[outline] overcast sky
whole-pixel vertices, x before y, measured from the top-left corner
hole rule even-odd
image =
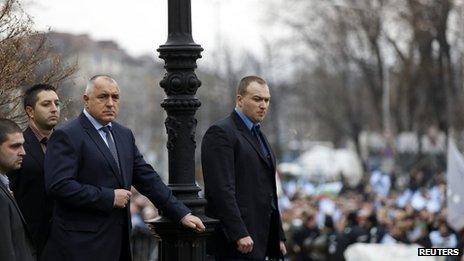
[[[88,34],[93,38],[99,40],[114,40],[119,43],[121,47],[133,55],[137,55],[154,53],[158,46],[165,43],[167,35],[167,0],[140,0],[132,1],[110,0],[35,0],[33,4],[27,6],[26,11],[32,15],[38,29],[45,30],[49,28],[54,31],[67,32],[78,34]],[[218,38],[224,41],[228,39],[241,48],[249,49],[259,54],[262,48],[260,42],[263,36],[260,32],[262,24],[263,8],[258,5],[263,0],[192,0],[193,35],[195,42],[202,45],[205,50],[203,56],[207,59],[211,52],[217,45]]]

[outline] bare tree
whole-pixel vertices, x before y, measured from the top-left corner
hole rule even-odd
[[[335,141],[341,137],[349,137],[356,143],[360,132],[364,130],[373,130],[380,131],[389,126],[383,126],[384,117],[392,116],[392,132],[421,131],[431,124],[437,124],[445,130],[454,125],[462,125],[462,111],[457,108],[462,102],[462,89],[457,87],[456,72],[451,55],[454,46],[450,44],[448,37],[450,23],[449,16],[454,7],[452,0],[436,1],[410,0],[366,0],[320,1],[289,0],[280,3],[279,12],[271,13],[272,19],[281,21],[280,25],[292,30],[288,47],[297,50],[297,46],[304,46],[306,51],[298,54],[305,61],[295,75],[293,83],[299,91],[301,99],[301,106],[305,107],[332,131],[327,132]],[[389,96],[391,112],[382,107],[382,101],[385,96]],[[459,30],[464,30],[458,25],[453,26]],[[386,88],[388,81],[390,88]]]
[[[21,98],[22,94],[21,87],[27,86],[37,82],[43,82],[57,85],[72,74],[77,69],[75,65],[65,66],[61,61],[59,55],[51,53],[48,45],[45,36],[34,30],[31,18],[24,12],[18,0],[5,0],[0,5],[0,110],[0,117],[5,117],[10,118],[19,122],[24,122],[24,115],[21,109]]]

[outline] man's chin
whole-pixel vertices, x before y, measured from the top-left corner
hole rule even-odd
[[[106,123],[104,124],[107,124],[115,120],[115,116],[106,116],[102,118],[102,121]]]
[[[48,130],[52,130],[58,123],[58,121],[50,121],[49,123],[48,121],[47,128]]]

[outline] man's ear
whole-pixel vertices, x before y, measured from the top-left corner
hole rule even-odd
[[[27,113],[28,118],[32,118],[31,119],[33,118],[33,114],[34,110],[33,107],[29,106],[26,106],[25,109],[26,115]]]
[[[241,108],[242,107],[242,103],[243,97],[241,95],[237,94],[236,99],[236,105]]]
[[[88,104],[89,99],[90,99],[88,95],[84,94],[83,97],[84,105],[86,109]]]

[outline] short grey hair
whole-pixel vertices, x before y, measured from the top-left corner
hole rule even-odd
[[[86,95],[88,95],[92,93],[94,89],[95,85],[95,81],[100,78],[101,78],[112,83],[113,84],[119,87],[118,83],[112,77],[108,75],[95,75],[91,77],[87,83],[84,93]]]
[[[243,96],[246,95],[248,86],[253,82],[256,82],[261,85],[267,85],[266,81],[262,78],[258,76],[252,75],[244,77],[240,80],[240,81],[235,94]]]

